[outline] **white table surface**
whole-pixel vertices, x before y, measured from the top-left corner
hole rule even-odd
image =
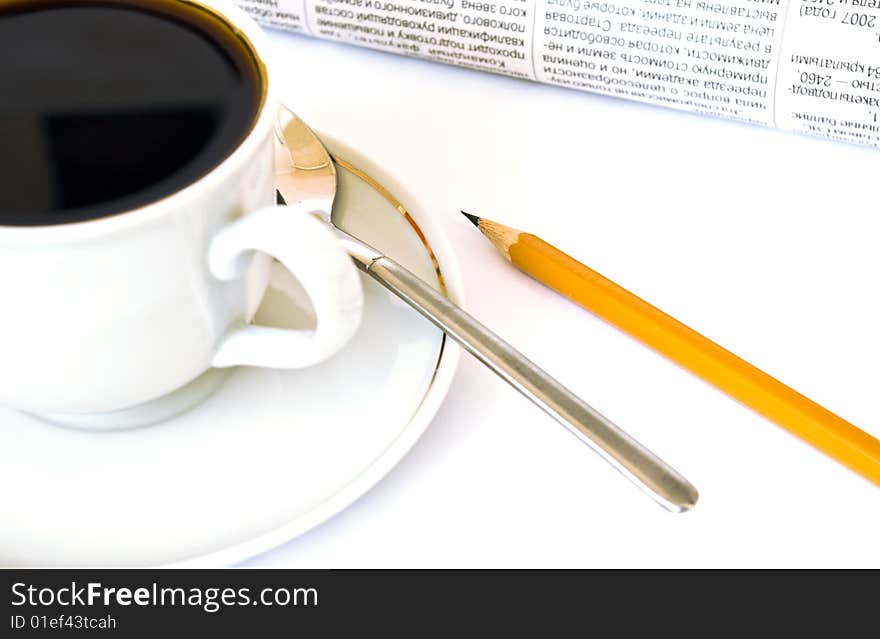
[[[368,495],[329,523],[245,565],[295,568],[414,567],[880,566],[880,490],[585,312],[512,269],[458,212],[461,208],[535,233],[873,434],[880,437],[880,314],[876,151],[513,80],[287,34],[273,33],[286,100],[307,122],[366,152],[417,195],[451,237],[465,275],[468,309],[685,474],[702,491],[699,507],[684,516],[664,512],[563,430],[467,356],[440,415],[409,457]]]

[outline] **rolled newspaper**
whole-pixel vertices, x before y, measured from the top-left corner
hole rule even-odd
[[[557,85],[857,143],[880,147],[880,0],[309,0],[239,0],[239,4],[262,24],[372,48]]]

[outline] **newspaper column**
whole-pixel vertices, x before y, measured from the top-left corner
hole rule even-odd
[[[880,23],[880,0],[240,0],[240,4],[262,23],[340,41],[486,71],[697,112],[876,146],[880,145]]]

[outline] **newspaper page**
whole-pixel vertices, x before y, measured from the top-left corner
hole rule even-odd
[[[557,85],[874,146],[880,145],[880,0],[239,0],[239,4],[262,24],[367,47]]]

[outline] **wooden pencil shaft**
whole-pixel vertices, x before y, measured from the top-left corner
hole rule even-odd
[[[512,263],[531,276],[668,358],[874,483],[880,485],[880,441],[693,330],[605,277],[531,234],[521,233],[506,249]]]

